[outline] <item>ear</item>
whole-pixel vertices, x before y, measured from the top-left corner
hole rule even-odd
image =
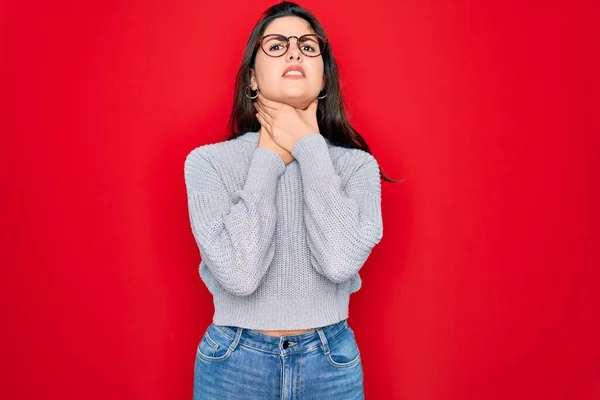
[[[255,77],[254,69],[252,68],[250,68],[250,82],[252,90],[257,90],[258,85],[257,84]]]
[[[323,85],[321,91],[325,89],[326,85],[326,76],[324,73],[323,78]]]

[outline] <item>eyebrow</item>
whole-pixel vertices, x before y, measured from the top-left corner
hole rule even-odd
[[[263,34],[263,38],[265,36],[273,35],[277,35],[285,37],[293,36],[297,36],[295,35],[286,35],[281,33],[277,33],[276,32],[272,33],[267,33]],[[308,32],[310,33],[305,33],[301,35],[296,35],[299,37],[301,37],[307,35],[316,35],[316,33]]]

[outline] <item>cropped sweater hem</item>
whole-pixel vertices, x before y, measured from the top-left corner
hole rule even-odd
[[[340,295],[332,292],[320,297],[299,298],[295,297],[279,297],[255,299],[248,302],[242,300],[234,302],[222,297],[213,297],[215,311],[213,317],[213,322],[218,325],[236,326],[249,329],[272,330],[286,330],[309,329],[326,326],[340,321],[349,317],[349,297],[347,293]]]
[[[249,132],[231,140],[202,146],[191,151],[186,158],[184,172],[191,229],[201,255],[199,275],[213,297],[215,324],[262,330],[310,329],[336,323],[349,317],[350,295],[360,289],[362,282],[359,273],[375,245],[381,240],[383,233],[380,172],[376,160],[368,153],[359,149],[336,146],[319,133],[310,133],[299,139],[291,151],[296,160],[286,165],[274,150],[258,147],[259,132]]]

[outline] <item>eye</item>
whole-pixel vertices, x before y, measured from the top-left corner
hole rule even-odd
[[[278,44],[271,44],[269,47],[269,51],[275,51],[280,50],[285,48],[286,47],[282,44],[276,43]]]
[[[303,52],[310,53],[315,53],[319,52],[320,46],[321,48],[320,44],[315,36],[309,35],[311,36],[303,36],[301,39],[300,43],[299,43]]]
[[[267,36],[263,39],[263,49],[269,53],[273,53],[275,54],[280,53],[285,51],[287,47],[287,43],[286,39],[281,36],[277,35]]]

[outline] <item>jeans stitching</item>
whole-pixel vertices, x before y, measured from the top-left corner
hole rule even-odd
[[[213,349],[213,355],[212,355],[213,357],[215,353],[219,346],[219,344],[215,341],[212,338],[208,332],[206,332],[206,338],[207,342]]]
[[[271,354],[279,354],[279,352],[275,352],[267,351],[263,349],[257,348],[251,345],[245,343],[239,342],[239,346],[250,348],[264,353]],[[227,333],[217,326],[215,324],[215,328],[228,338],[233,340],[233,338]],[[307,348],[301,353],[304,353],[310,351],[321,346],[322,345],[318,344],[317,345]],[[343,329],[336,334],[331,337],[331,339],[332,339],[338,335],[338,334],[343,332]],[[296,353],[294,354],[298,354],[300,353]]]
[[[301,370],[300,365],[303,359],[301,358],[298,359],[297,368],[296,387],[296,392],[295,396],[296,398],[300,398],[300,381],[301,383],[300,376]]]
[[[269,354],[279,354],[279,352],[273,352],[264,350],[245,343],[239,342],[239,346],[254,349],[254,350]],[[332,340],[349,328],[348,327],[344,327],[327,339],[328,341]],[[226,332],[217,325],[214,325],[215,328],[225,336],[231,340],[235,339]],[[316,348],[321,347],[321,343],[306,349],[302,353],[310,351]],[[294,353],[297,354],[302,354],[300,353]]]

